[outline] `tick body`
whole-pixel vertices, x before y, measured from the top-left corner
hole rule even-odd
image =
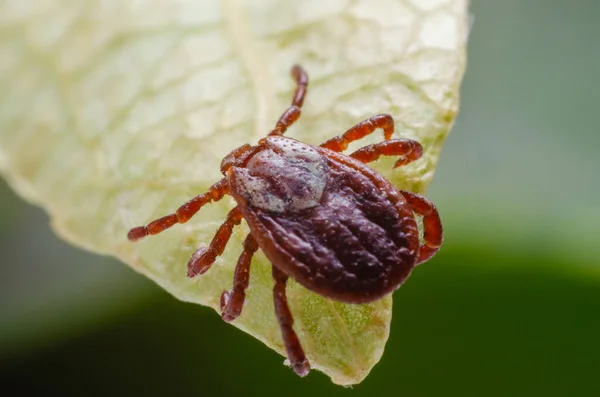
[[[418,142],[407,139],[390,139],[395,127],[390,115],[378,115],[364,121],[317,147],[283,136],[288,127],[299,118],[309,78],[301,67],[295,65],[291,73],[297,84],[291,105],[282,115],[273,130],[255,146],[243,145],[224,158],[220,168],[225,177],[213,185],[209,191],[190,200],[173,213],[142,226],[131,229],[127,238],[134,241],[151,234],[157,234],[177,223],[185,223],[204,205],[230,194],[237,204],[217,231],[210,245],[195,252],[188,263],[188,277],[194,277],[206,272],[225,248],[235,226],[245,219],[250,229],[236,267],[232,290],[224,292],[221,297],[222,318],[231,322],[241,313],[249,280],[251,258],[259,248],[263,251],[272,264],[274,284],[274,306],[291,366],[298,375],[303,376],[309,372],[310,366],[293,327],[293,316],[288,306],[285,291],[287,279],[291,277],[306,288],[333,300],[349,303],[367,303],[381,298],[397,289],[409,275],[414,267],[432,257],[440,247],[443,237],[441,221],[435,206],[423,196],[397,189],[381,175],[365,164],[384,156],[399,156],[395,168],[419,159],[423,149]],[[351,143],[379,129],[384,130],[384,141],[364,147],[348,155],[340,153]],[[422,216],[424,231],[420,239],[416,217]]]

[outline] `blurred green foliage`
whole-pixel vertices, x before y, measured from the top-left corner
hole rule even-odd
[[[508,1],[476,0],[471,7],[475,18],[469,49],[469,64],[462,95],[462,112],[445,148],[437,174],[428,196],[438,204],[446,229],[446,244],[433,260],[418,268],[405,286],[395,293],[392,330],[385,354],[366,381],[350,391],[331,384],[323,374],[314,373],[302,380],[281,364],[283,358],[225,323],[209,309],[176,301],[154,285],[115,261],[83,253],[58,241],[48,229],[45,216],[17,200],[3,184],[0,188],[0,302],[0,383],[25,395],[53,394],[62,395],[306,395],[507,396],[598,396],[600,388],[595,376],[600,368],[600,250],[598,242],[600,218],[600,165],[597,109],[600,97],[596,76],[600,68],[600,3],[592,0],[568,3],[555,0]]]

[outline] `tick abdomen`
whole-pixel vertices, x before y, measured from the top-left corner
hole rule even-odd
[[[325,157],[309,146],[310,151],[299,151],[291,155],[273,150],[263,150],[249,161],[247,170],[234,170],[233,196],[242,200],[240,208],[262,249],[273,264],[311,290],[340,301],[358,303],[368,302],[379,298],[396,289],[408,276],[415,263],[418,250],[414,237],[418,232],[412,213],[407,214],[400,210],[404,202],[399,194],[390,196],[389,191],[378,186],[366,175],[359,173],[349,165]],[[291,211],[292,201],[285,211],[285,201],[293,188],[304,189],[300,206]],[[261,183],[268,185],[267,189],[251,191],[247,188]],[[282,189],[275,192],[276,185]]]

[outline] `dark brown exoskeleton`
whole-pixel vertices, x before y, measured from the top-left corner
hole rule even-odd
[[[429,259],[438,251],[443,239],[441,220],[435,207],[428,199],[416,194],[398,190],[380,174],[364,164],[377,160],[381,156],[400,156],[394,167],[405,165],[422,157],[422,147],[418,142],[407,139],[390,139],[395,128],[392,117],[385,114],[375,116],[356,125],[344,133],[316,147],[283,136],[288,127],[299,118],[308,82],[307,74],[300,66],[294,66],[291,73],[297,84],[291,105],[282,115],[273,130],[255,146],[244,145],[234,150],[222,160],[221,170],[225,177],[209,188],[208,192],[191,199],[175,212],[143,226],[131,229],[127,238],[134,241],[151,234],[157,234],[177,223],[187,222],[202,206],[230,194],[237,203],[218,230],[208,248],[202,248],[195,252],[188,263],[188,277],[194,277],[207,271],[228,243],[233,227],[245,219],[250,229],[236,267],[233,289],[221,295],[222,318],[229,323],[240,315],[244,302],[252,256],[260,248],[271,262],[274,281],[274,305],[289,360],[295,372],[302,377],[309,372],[310,366],[293,327],[293,318],[287,303],[285,288],[289,277],[316,293],[338,301],[350,303],[367,303],[381,298],[399,287],[415,266]],[[340,154],[351,142],[364,137],[379,128],[383,129],[385,141],[361,148],[349,155]],[[424,235],[420,240],[415,214],[422,216]]]

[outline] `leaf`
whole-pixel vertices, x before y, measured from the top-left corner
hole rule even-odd
[[[0,169],[13,188],[26,199],[45,208],[57,233],[73,244],[100,253],[116,256],[180,299],[217,308],[220,292],[231,287],[233,270],[247,227],[238,227],[225,253],[206,274],[193,280],[187,279],[185,265],[190,254],[200,246],[206,246],[233,202],[230,198],[204,208],[192,221],[135,244],[126,240],[127,229],[170,212],[220,179],[219,164],[224,155],[243,143],[256,143],[272,126],[289,102],[294,87],[288,72],[293,63],[302,63],[311,79],[303,116],[288,135],[316,145],[374,114],[387,112],[395,116],[399,135],[417,139],[426,147],[422,161],[392,172],[390,159],[374,165],[398,187],[423,193],[431,180],[442,144],[457,113],[459,82],[464,70],[467,29],[467,0],[307,1],[303,3],[282,1],[185,1],[159,0],[132,3],[110,0],[24,2],[7,0],[0,5],[0,104]],[[287,289],[296,329],[313,367],[325,372],[336,383],[345,385],[359,383],[381,357],[391,322],[391,296],[369,305],[345,305],[321,298],[292,282]],[[253,261],[248,298],[242,315],[234,324],[282,354],[284,350],[272,306],[270,266],[261,253]]]

